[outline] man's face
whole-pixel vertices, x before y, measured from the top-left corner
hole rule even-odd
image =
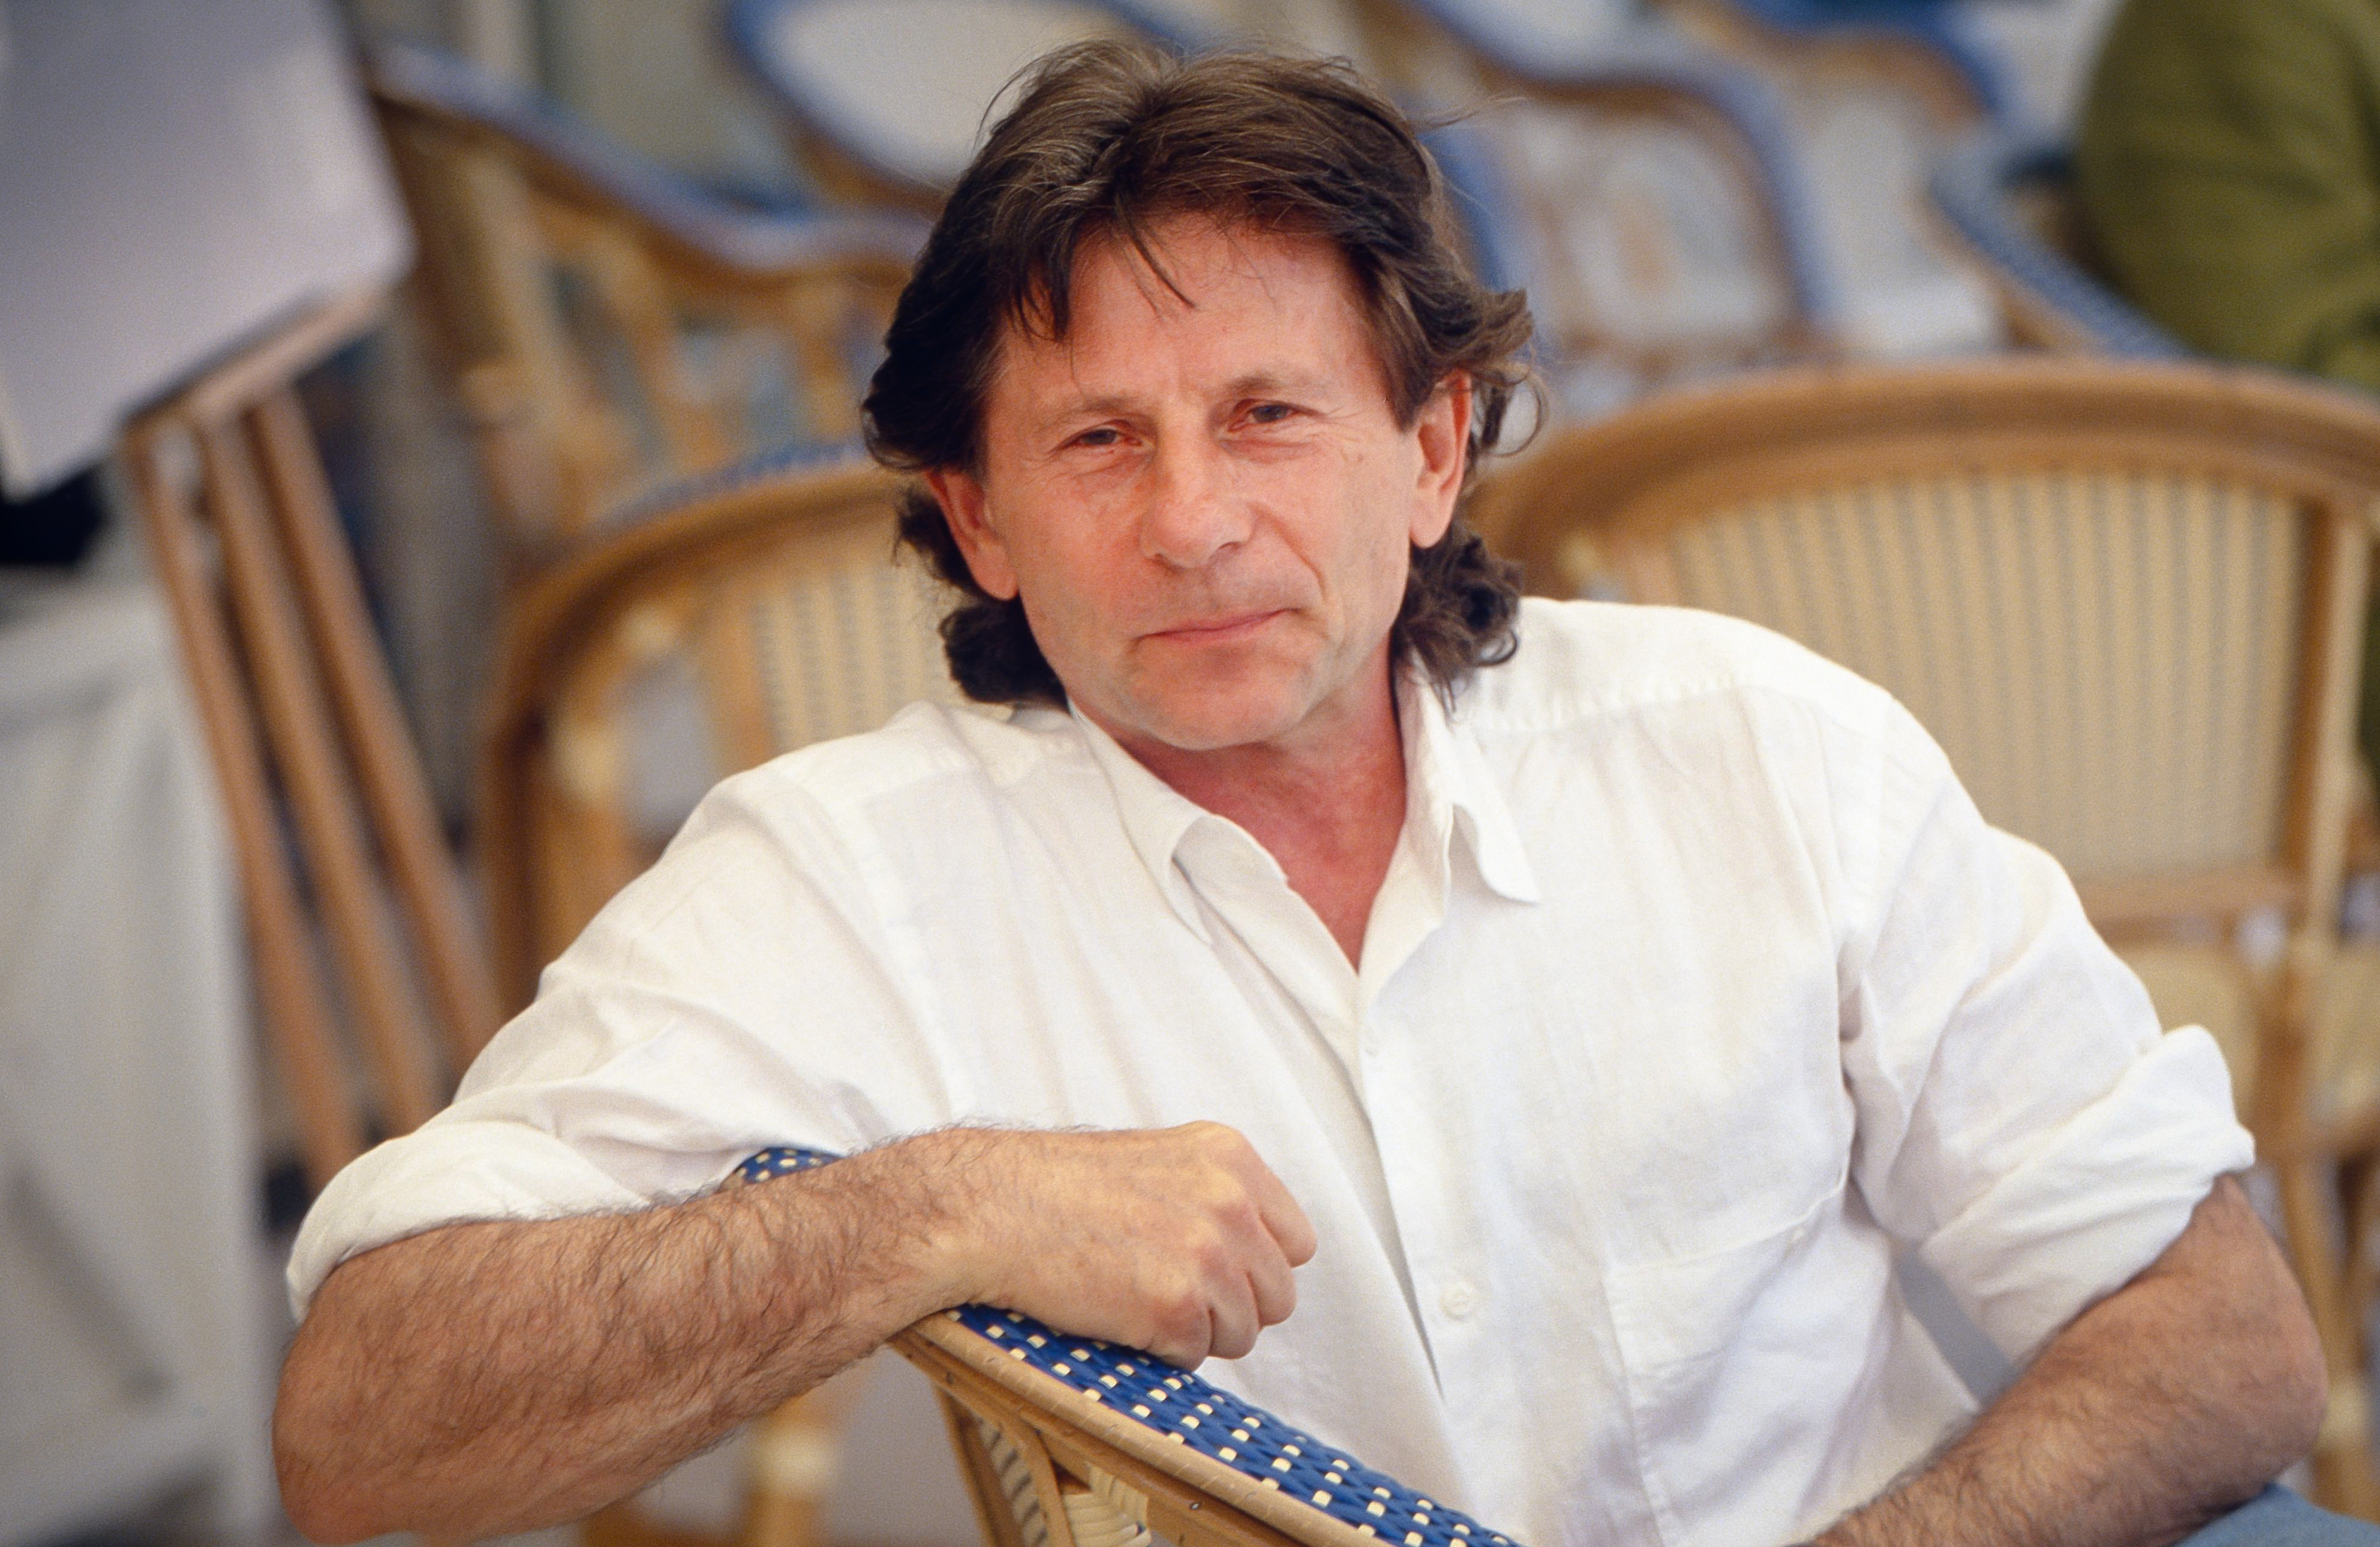
[[[1388,635],[1402,597],[1412,544],[1431,545],[1445,533],[1459,489],[1471,402],[1467,377],[1451,376],[1410,428],[1397,426],[1352,275],[1330,244],[1184,216],[1156,225],[1151,244],[1179,297],[1124,244],[1100,240],[1077,263],[1069,335],[1056,342],[1009,330],[983,409],[980,475],[948,469],[929,477],[977,581],[995,598],[1021,595],[1037,640],[1075,704],[1133,751],[1320,747],[1388,702]]]

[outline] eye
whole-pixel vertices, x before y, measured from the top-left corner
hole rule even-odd
[[[1276,402],[1260,402],[1251,406],[1246,415],[1252,422],[1261,425],[1280,424],[1293,417],[1297,411],[1292,405]]]
[[[1082,432],[1075,437],[1071,444],[1090,448],[1107,448],[1120,444],[1121,435],[1113,426],[1098,426]]]

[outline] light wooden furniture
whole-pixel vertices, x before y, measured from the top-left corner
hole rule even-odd
[[[891,1346],[935,1383],[988,1547],[1150,1547],[1152,1536],[1179,1547],[1376,1547],[1384,1541],[1426,1540],[1346,1523],[1287,1487],[1274,1487],[1184,1443],[1170,1431],[1172,1415],[1143,1402],[1146,1419],[1085,1395],[1015,1357],[1014,1342],[995,1340],[950,1312],[922,1321],[895,1337]],[[1418,1518],[1434,1523],[1433,1547],[1476,1541],[1483,1547],[1512,1547],[1505,1538],[1484,1530],[1452,1536],[1443,1524],[1449,1512],[1425,1509]],[[1154,1361],[1138,1365],[1126,1348],[1126,1362],[1159,1388],[1180,1373]]]
[[[764,213],[729,204],[598,138],[456,56],[391,44],[370,55],[368,79],[421,244],[420,279],[519,569],[530,572],[591,534],[624,506],[662,483],[787,441],[838,444],[857,435],[857,403],[892,305],[924,235],[923,221],[895,214]]]
[[[525,1004],[540,968],[574,938],[600,906],[653,859],[686,810],[638,785],[656,726],[680,727],[674,750],[700,761],[669,783],[696,795],[711,781],[809,742],[874,728],[904,704],[924,697],[954,698],[935,627],[941,599],[917,564],[893,560],[894,477],[862,462],[820,463],[793,455],[741,467],[660,495],[618,532],[532,584],[520,596],[503,643],[480,777],[480,845],[507,997]]]
[[[259,1005],[294,1113],[301,1163],[317,1189],[371,1139],[404,1132],[431,1115],[498,1022],[497,998],[386,672],[309,427],[292,386],[298,376],[374,324],[385,298],[375,290],[355,293],[298,319],[140,417],[128,430],[122,454],[202,717],[240,871]]]
[[[1743,615],[1785,632],[1893,690],[1941,743],[1987,819],[2050,849],[2071,872],[2094,922],[2172,986],[2160,1008],[2176,1024],[2208,995],[2245,1008],[2216,1031],[2282,1202],[2289,1247],[2330,1354],[2334,1403],[2316,1455],[2320,1488],[2335,1505],[2373,1512],[2362,1371],[2362,1221],[2343,1247],[2333,1221],[2337,1162],[2371,1145],[2374,1115],[2327,1103],[2315,1069],[2370,1063],[2380,1052],[2315,1048],[2312,1015],[2333,953],[2356,756],[2353,737],[2374,501],[2380,494],[2380,411],[2359,397],[2275,376],[2203,367],[2020,357],[1968,366],[1768,375],[1651,403],[1601,424],[1563,433],[1481,488],[1475,518],[1541,592],[1678,603]],[[2232,947],[2243,920],[2268,920],[2278,959],[2266,967]]]
[[[934,214],[971,158],[983,131],[1013,98],[1014,79],[1036,59],[1058,46],[1096,38],[1145,37],[1187,50],[1219,40],[1176,6],[1134,0],[730,0],[722,12],[725,45],[759,91],[783,113],[793,152],[829,196],[858,208],[888,206]]]
[[[1997,295],[2012,340],[2030,347],[2142,359],[2180,359],[2191,351],[2125,300],[2105,281],[2073,189],[2070,151],[2060,141],[2027,132],[1983,128],[1963,137],[1943,152],[1928,180],[1927,192],[1935,222],[1986,278]]]
[[[1586,38],[1518,36],[1526,23],[1477,0],[1354,0],[1367,67],[1408,102],[1459,116],[1430,140],[1453,186],[1455,215],[1469,228],[1475,264],[1495,284],[1526,288],[1538,324],[1540,362],[1558,412],[1592,416],[1663,382],[1755,363],[1828,357],[1836,351],[1841,297],[1808,175],[1778,95],[1750,72],[1641,29]]]
[[[1763,61],[1778,73],[1794,78],[1797,95],[1853,97],[1886,89],[1930,127],[1942,130],[2008,118],[2016,111],[2004,70],[1996,58],[1978,50],[1956,29],[1913,6],[1903,16],[1813,22],[1808,6],[1773,0],[1656,0],[1657,9],[1692,35],[1730,55]]]
[[[1977,49],[1957,26],[1918,6],[1852,18],[1823,18],[1800,0],[1657,0],[1656,14],[1689,36],[1762,76],[1786,101],[1794,136],[1808,163],[1828,248],[1844,286],[1844,338],[1849,353],[1864,358],[1902,358],[1965,351],[1999,343],[2004,327],[1989,288],[1937,231],[1924,209],[1926,180],[1942,148],[1979,127],[2000,122],[2014,110],[2010,88],[1996,58]]]

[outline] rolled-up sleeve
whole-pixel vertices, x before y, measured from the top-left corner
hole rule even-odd
[[[1852,1173],[1874,1216],[1942,1276],[1969,1315],[2012,1358],[2026,1358],[2083,1308],[2129,1281],[2177,1237],[2216,1177],[2252,1162],[2252,1141],[2234,1117],[2227,1072],[2212,1037],[2195,1026],[2162,1033],[2144,988],[2093,931],[2064,872],[2045,852],[1986,825],[1925,732],[1896,710],[1882,743],[1874,839],[1847,858],[1864,911],[1843,958],[1845,1071],[1858,1115]]]
[[[376,1147],[336,1175],[307,1215],[289,1262],[286,1284],[299,1315],[332,1269],[358,1252],[446,1224],[625,1211],[688,1196],[711,1185],[754,1150],[781,1143],[849,1151],[893,1131],[880,1099],[904,1103],[910,1127],[931,1102],[931,1077],[912,1036],[917,1017],[889,973],[868,893],[816,810],[782,788],[756,800],[747,782],[774,777],[765,769],[714,790],[659,864],[613,900],[544,977],[537,1001],[499,1033],[467,1074],[454,1104],[412,1133]]]

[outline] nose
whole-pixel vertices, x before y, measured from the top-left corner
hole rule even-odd
[[[1203,438],[1178,437],[1160,445],[1151,469],[1148,500],[1141,518],[1140,545],[1144,554],[1174,568],[1188,569],[1201,567],[1247,538],[1252,520],[1243,502],[1235,496],[1220,449]]]

